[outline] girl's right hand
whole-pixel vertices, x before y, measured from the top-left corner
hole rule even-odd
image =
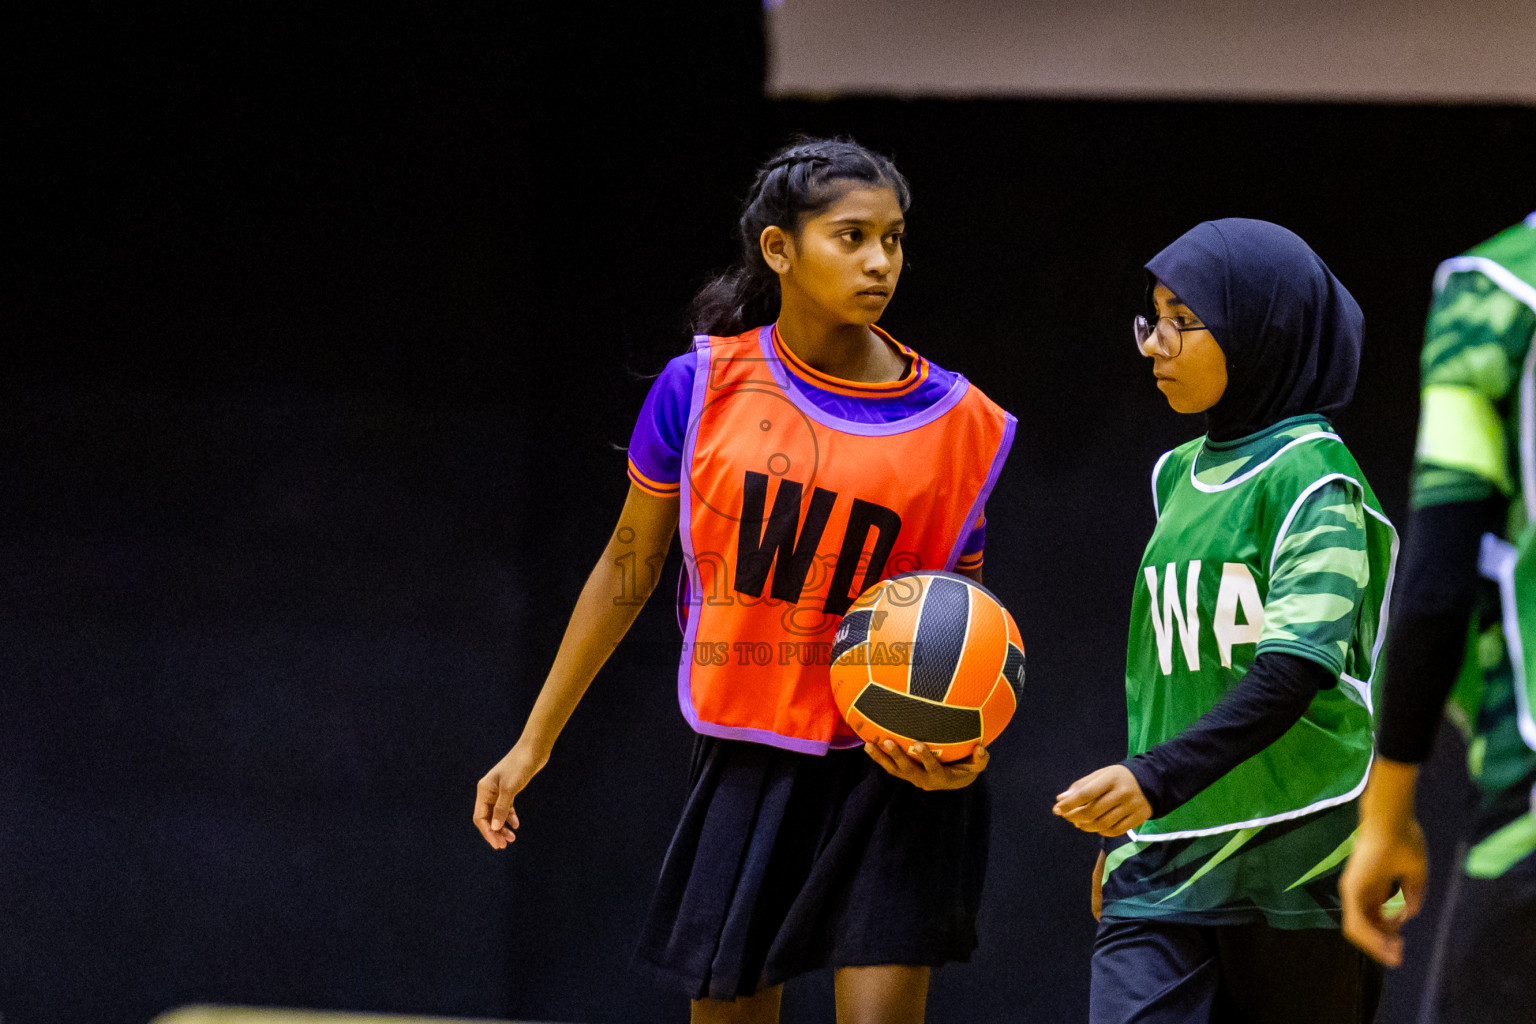
[[[1058,797],[1052,812],[1063,817],[1081,830],[1109,837],[1118,836],[1144,823],[1152,817],[1152,809],[1133,773],[1122,764],[1108,766],[1078,780]]]
[[[489,845],[496,849],[502,849],[515,840],[514,830],[520,827],[520,822],[512,804],[515,798],[547,761],[548,755],[539,756],[525,749],[520,744],[515,746],[478,782],[473,818],[475,826]]]
[[[1360,823],[1356,843],[1339,881],[1343,935],[1370,956],[1391,968],[1401,965],[1404,945],[1402,926],[1422,908],[1427,875],[1427,857],[1424,836],[1413,810],[1418,766],[1376,757],[1359,804]],[[1404,901],[1401,909],[1389,915],[1384,905],[1400,890]]]
[[[474,825],[488,844],[499,851],[515,840],[514,830],[521,826],[512,802],[538,771],[543,768],[558,737],[587,688],[626,633],[655,584],[679,520],[679,497],[655,497],[631,483],[623,510],[603,554],[588,577],[560,643],[558,651],[514,747],[478,783],[473,816]],[[648,583],[635,578],[635,565],[653,567]]]

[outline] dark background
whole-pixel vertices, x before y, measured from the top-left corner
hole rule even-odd
[[[685,1020],[686,1004],[627,971],[628,953],[683,797],[689,742],[665,659],[677,637],[664,601],[646,610],[519,805],[524,828],[514,850],[493,854],[469,825],[473,783],[514,740],[625,492],[623,446],[648,382],[687,343],[681,312],[706,273],[731,259],[730,225],[756,164],[794,131],[845,133],[893,154],[913,184],[908,270],[885,326],[945,366],[964,372],[1020,418],[1019,441],[989,508],[988,582],[1019,618],[1031,659],[1028,696],[989,773],[998,812],[979,953],[935,975],[932,1019],[1071,1021],[1085,1013],[1091,924],[1085,901],[1095,842],[1048,815],[1055,791],[1123,753],[1122,660],[1131,572],[1152,522],[1146,477],[1157,454],[1202,429],[1167,410],[1128,342],[1143,261],[1198,219],[1242,214],[1286,223],[1320,251],[1367,311],[1369,339],[1356,402],[1339,425],[1391,514],[1402,521],[1416,411],[1416,359],[1433,266],[1530,211],[1536,110],[1456,107],[1051,101],[764,100],[760,8],[740,2],[629,6],[373,5],[349,21],[302,4],[226,4],[84,18],[59,7],[23,15],[0,65],[11,113],[0,391],[0,1012],[7,1021],[137,1022],[191,1000],[582,1021]],[[1442,742],[1425,794],[1437,868],[1444,869],[1465,798],[1455,741]],[[1424,971],[1435,907],[1411,929],[1410,963],[1391,978],[1385,1021],[1406,1021]],[[829,979],[790,986],[785,1020],[831,1020]]]

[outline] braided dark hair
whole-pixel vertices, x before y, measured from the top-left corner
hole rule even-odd
[[[836,183],[847,182],[892,189],[903,213],[911,202],[908,183],[887,157],[869,150],[849,138],[799,138],[772,156],[758,171],[737,226],[739,252],[737,265],[703,286],[690,305],[690,323],[695,333],[729,337],[775,319],[780,299],[778,276],[763,261],[759,240],[763,230],[772,224],[791,232],[798,231],[804,217],[818,215],[845,191]]]

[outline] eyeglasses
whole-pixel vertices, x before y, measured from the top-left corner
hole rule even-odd
[[[1184,332],[1206,330],[1205,325],[1179,326],[1171,317],[1161,317],[1154,324],[1143,315],[1136,315],[1133,321],[1133,327],[1136,347],[1139,353],[1147,356],[1149,342],[1153,353],[1169,358],[1176,358],[1182,350],[1182,336]]]

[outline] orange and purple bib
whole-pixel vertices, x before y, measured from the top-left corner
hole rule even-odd
[[[828,677],[831,643],[841,618],[858,594],[879,580],[906,571],[956,568],[1012,443],[1016,421],[960,375],[945,373],[902,346],[913,365],[902,381],[868,385],[815,376],[766,326],[733,338],[698,336],[679,465],[680,527],[686,577],[685,643],[679,670],[679,701],[692,728],[706,735],[759,742],[807,753],[860,745],[834,706]],[[871,402],[901,398],[926,387],[926,400],[903,415],[855,418]],[[828,402],[824,393],[842,390],[847,403]],[[644,475],[636,484],[664,488],[668,485]]]

